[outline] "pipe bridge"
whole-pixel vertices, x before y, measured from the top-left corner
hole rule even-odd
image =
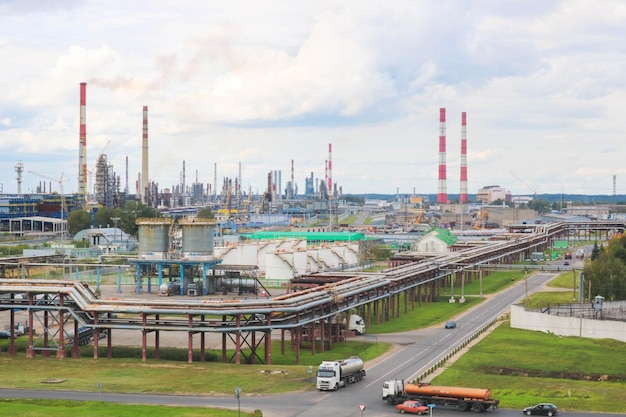
[[[281,354],[287,346],[296,351],[296,360],[299,364],[301,348],[308,348],[313,353],[331,348],[333,343],[345,340],[346,334],[344,323],[355,310],[364,317],[367,325],[384,322],[429,302],[437,300],[443,287],[453,279],[470,281],[488,276],[489,272],[504,264],[513,265],[530,257],[530,253],[547,250],[555,239],[624,232],[625,222],[585,222],[581,223],[555,223],[512,227],[507,234],[499,236],[494,240],[455,244],[449,253],[434,255],[405,252],[391,258],[389,268],[379,272],[332,272],[307,275],[292,279],[289,293],[268,299],[220,300],[208,298],[157,298],[153,299],[115,298],[100,298],[84,282],[47,279],[0,279],[0,311],[8,312],[10,325],[9,355],[16,355],[15,313],[24,310],[28,316],[26,357],[34,357],[37,351],[46,356],[55,351],[57,357],[66,357],[68,347],[72,357],[80,357],[79,337],[71,337],[86,329],[92,333],[94,359],[98,359],[100,343],[103,338],[107,357],[112,357],[114,336],[121,330],[135,331],[142,334],[142,360],[147,360],[147,334],[155,333],[155,359],[159,359],[159,332],[184,332],[187,337],[188,362],[192,362],[194,353],[194,335],[200,336],[200,361],[206,358],[206,337],[218,335],[221,341],[221,358],[222,362],[271,364],[272,350],[272,337],[280,336]],[[39,323],[44,330],[36,336],[32,323]]]

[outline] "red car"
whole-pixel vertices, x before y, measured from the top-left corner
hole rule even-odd
[[[402,403],[397,405],[396,408],[400,413],[412,413],[420,415],[429,413],[429,407],[425,406],[421,402],[412,400],[407,400]]]

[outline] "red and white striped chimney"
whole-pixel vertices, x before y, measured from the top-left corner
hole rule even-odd
[[[328,160],[325,160],[325,165],[324,167],[325,171],[325,175],[324,180],[326,184],[326,188],[327,187],[328,181]],[[321,192],[320,190],[320,196],[324,195],[323,194],[322,190]],[[323,188],[322,189],[323,191]]]
[[[446,120],[445,112],[445,108],[440,108],[439,150],[438,182],[438,189],[437,202],[444,204],[448,202],[446,183],[446,128],[445,124]]]
[[[328,160],[328,195],[331,196],[333,195],[332,180],[332,144],[329,143],[328,148],[329,153]]]
[[[467,171],[467,155],[466,132],[466,112],[462,112],[461,140],[461,148],[460,171],[460,186],[459,203],[463,204],[468,202]]]
[[[87,160],[86,151],[86,83],[82,82],[80,85],[80,109],[79,146],[79,162],[78,185],[78,193],[83,197],[83,201],[85,201],[87,186],[87,167],[86,158]]]

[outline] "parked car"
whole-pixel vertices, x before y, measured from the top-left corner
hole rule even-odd
[[[523,413],[529,416],[532,415],[543,415],[551,417],[557,415],[558,411],[557,406],[553,404],[547,403],[541,403],[531,407],[527,407],[523,409]]]
[[[451,320],[450,320],[445,323],[445,328],[448,329],[452,329],[456,328],[456,322]]]
[[[0,339],[6,339],[10,338],[10,331],[8,330],[0,330]]]
[[[429,410],[429,407],[422,404],[421,402],[413,400],[407,400],[400,404],[396,405],[396,409],[401,413],[411,413],[420,415],[424,414],[428,414]]]

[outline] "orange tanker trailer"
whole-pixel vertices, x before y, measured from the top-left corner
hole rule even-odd
[[[436,406],[453,407],[461,411],[471,410],[477,412],[483,412],[490,408],[497,409],[500,401],[493,398],[491,390],[487,389],[443,386],[424,384],[416,384],[406,383],[402,380],[393,380],[384,382],[383,389],[383,394],[382,398],[390,404],[397,404],[407,400],[418,400],[427,405]]]

